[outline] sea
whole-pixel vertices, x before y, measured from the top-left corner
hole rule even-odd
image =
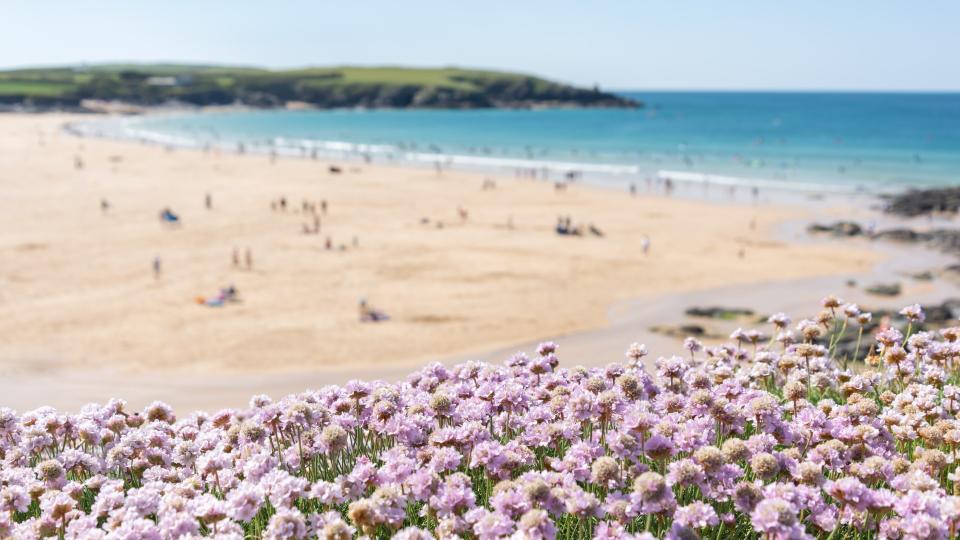
[[[645,104],[639,109],[419,110],[346,109],[336,110],[228,110],[221,112],[177,112],[98,120],[73,127],[87,134],[136,139],[165,146],[202,148],[212,151],[276,153],[282,155],[441,169],[450,168],[519,175],[557,181],[573,178],[595,183],[621,186],[671,182],[825,192],[886,192],[911,187],[945,186],[960,183],[960,93],[682,92],[620,92]]]

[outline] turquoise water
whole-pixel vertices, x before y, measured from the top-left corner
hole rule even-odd
[[[549,178],[560,178],[568,170],[580,171],[585,178],[608,182],[636,182],[651,178],[783,186],[806,189],[874,191],[905,186],[947,185],[960,181],[960,94],[626,92],[648,104],[644,109],[450,110],[253,111],[142,117],[124,121],[124,134],[160,142],[198,146],[215,145],[234,150],[241,141],[247,150],[417,164],[433,167],[438,162],[455,167],[504,171],[530,167]]]

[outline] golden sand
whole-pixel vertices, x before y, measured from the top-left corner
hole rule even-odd
[[[604,326],[612,302],[650,294],[866,270],[878,259],[875,253],[840,246],[784,243],[771,234],[777,223],[804,215],[798,208],[721,205],[628,194],[576,185],[562,193],[540,181],[496,178],[496,190],[481,190],[484,175],[393,167],[342,164],[343,174],[329,174],[327,163],[310,160],[212,154],[74,137],[60,131],[63,123],[79,119],[65,115],[2,115],[0,129],[0,374],[71,374],[93,369],[161,378],[173,375],[206,378],[281,371],[316,372],[332,369],[371,373],[565,333]],[[558,215],[571,215],[575,223],[594,223],[606,236],[561,237],[553,231]],[[236,286],[243,301],[217,308],[197,305],[197,296],[210,296],[229,283]],[[330,204],[319,235],[301,234],[313,217],[300,211],[302,201]],[[362,297],[391,316],[389,323],[358,323],[357,301]],[[233,248],[252,250],[253,270],[232,267]],[[162,226],[157,215],[166,206],[183,219],[179,229]],[[271,211],[270,202],[282,196],[288,200],[288,212]],[[162,276],[156,280],[150,268],[155,255],[162,259]],[[641,251],[644,234],[652,240],[649,255]],[[326,236],[343,249],[325,250]],[[205,193],[212,195],[213,210],[204,208]],[[73,166],[76,155],[84,161],[82,171]],[[458,216],[460,206],[470,213],[465,221]],[[112,206],[101,213],[101,197]]]

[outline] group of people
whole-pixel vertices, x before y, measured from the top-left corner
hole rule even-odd
[[[312,223],[303,223],[302,226],[301,233],[307,235],[319,235],[321,230],[321,220],[318,214],[313,214],[312,219]]]
[[[301,199],[301,213],[315,214],[327,215],[328,204],[326,200],[324,199],[319,202],[319,211],[317,203],[306,199]],[[272,211],[287,212],[289,205],[286,196],[282,196],[278,198],[271,200],[270,207]]]
[[[592,223],[585,226],[581,224],[574,225],[570,216],[559,216],[555,228],[555,232],[559,235],[582,236],[589,234],[598,237],[603,237],[604,233]]]
[[[196,301],[199,305],[204,305],[210,307],[221,307],[227,303],[238,302],[240,301],[238,290],[233,284],[220,289],[219,293],[210,297],[197,296]]]
[[[243,268],[248,271],[253,270],[253,260],[252,251],[249,247],[245,248],[243,256],[242,265],[241,264],[241,259],[239,247],[234,247],[232,254],[232,264],[233,268],[238,269]]]

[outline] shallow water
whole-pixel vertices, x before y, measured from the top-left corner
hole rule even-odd
[[[644,109],[430,110],[247,111],[146,116],[86,126],[86,130],[100,135],[134,137],[170,145],[215,146],[234,151],[242,143],[246,151],[388,162],[488,170],[501,173],[522,168],[535,169],[537,176],[558,179],[572,169],[595,183],[638,184],[669,177],[678,182],[751,185],[820,191],[879,191],[911,186],[932,186],[956,183],[960,169],[960,94],[655,92],[628,92],[647,104]]]

